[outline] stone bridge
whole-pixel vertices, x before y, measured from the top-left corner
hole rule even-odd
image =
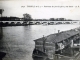
[[[7,24],[23,24],[34,25],[47,24],[48,25],[61,24],[80,24],[80,21],[37,21],[33,20],[35,21],[1,21],[0,23]]]

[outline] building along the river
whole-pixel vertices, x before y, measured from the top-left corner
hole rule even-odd
[[[70,57],[74,56],[78,51],[79,53],[79,48],[73,48],[75,44],[80,44],[78,43],[80,42],[76,43],[76,42],[80,40],[80,37],[78,36],[80,36],[78,28],[77,30],[75,29],[71,29],[73,30],[63,31],[65,32],[61,32],[54,34],[50,34],[52,35],[46,36],[44,38],[44,36],[41,38],[34,40],[35,42],[35,49],[43,52],[48,55],[49,60],[50,59],[54,59],[55,55],[58,54],[65,56],[70,56]]]

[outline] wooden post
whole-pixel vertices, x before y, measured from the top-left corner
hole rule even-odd
[[[74,43],[73,44],[73,40],[71,40],[71,49],[70,47],[71,51],[71,56],[75,55],[74,54],[74,52],[72,48]]]
[[[80,45],[79,47],[79,53],[80,51]],[[79,45],[80,43],[80,38],[79,40]]]
[[[45,38],[43,34],[43,52],[45,52]]]

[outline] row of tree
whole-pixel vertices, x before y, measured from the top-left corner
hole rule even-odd
[[[73,21],[69,19],[59,18],[58,18],[54,19],[56,18],[44,19],[33,19],[30,17],[26,18],[28,17],[21,18],[17,17],[0,17],[0,21],[33,21],[31,20],[40,21]]]
[[[56,18],[44,19],[32,19],[31,15],[27,13],[23,14],[23,18],[15,17],[2,17],[2,12],[3,14],[4,9],[0,9],[0,15],[1,13],[0,21],[30,21],[34,20],[39,21],[47,21],[45,20],[54,21],[71,21],[73,20],[62,18]]]
[[[65,20],[69,21],[73,21],[72,20],[63,18],[56,18],[44,19],[32,19],[31,15],[27,13],[25,13],[24,15],[23,13],[23,18],[15,17],[0,17],[0,21],[30,21],[34,20],[39,21],[47,21],[45,20],[54,21],[67,21]],[[2,9],[0,9],[0,13],[1,15],[4,10]]]
[[[0,17],[0,21],[18,21],[23,20],[23,18],[15,17]]]

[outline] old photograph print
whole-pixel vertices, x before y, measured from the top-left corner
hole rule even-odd
[[[0,0],[0,60],[80,60],[80,1],[78,0]]]

